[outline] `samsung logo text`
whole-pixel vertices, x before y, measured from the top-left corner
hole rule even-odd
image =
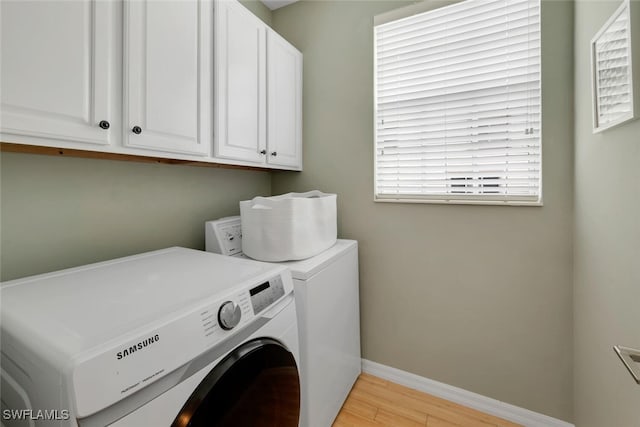
[[[146,347],[150,346],[150,345],[159,341],[159,335],[157,334],[152,336],[133,345],[122,350],[117,352],[116,356],[118,360],[120,360],[134,353],[139,350],[141,350]]]

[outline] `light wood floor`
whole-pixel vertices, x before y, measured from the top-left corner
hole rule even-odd
[[[366,427],[370,426],[383,427],[513,427],[523,427],[516,424],[421,392],[363,373],[356,382],[334,423],[332,427]]]

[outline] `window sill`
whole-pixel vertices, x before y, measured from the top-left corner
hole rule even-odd
[[[389,203],[427,204],[458,205],[476,205],[499,206],[526,206],[541,207],[544,205],[542,200],[536,200],[532,201],[524,200],[490,200],[486,199],[482,200],[456,199],[445,198],[439,199],[406,198],[392,198],[387,196],[385,197],[374,197],[374,202]]]

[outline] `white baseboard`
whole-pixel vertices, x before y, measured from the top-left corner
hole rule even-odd
[[[362,371],[380,378],[454,402],[527,427],[575,427],[573,424],[497,400],[449,385],[381,364],[364,359],[362,359]]]

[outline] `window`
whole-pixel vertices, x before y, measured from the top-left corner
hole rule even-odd
[[[638,54],[632,51],[631,9],[632,5],[629,0],[625,0],[617,10],[598,32],[591,42],[594,108],[594,133],[619,125],[638,117],[638,112],[634,110],[634,85],[632,57]]]
[[[375,26],[375,198],[381,201],[432,201],[470,203],[538,204],[541,199],[540,38],[540,0],[467,0],[456,4]]]

